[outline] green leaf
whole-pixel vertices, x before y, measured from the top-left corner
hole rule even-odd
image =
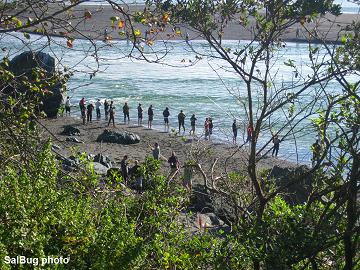
[[[30,39],[30,37],[29,33],[24,32],[23,34],[26,39]]]

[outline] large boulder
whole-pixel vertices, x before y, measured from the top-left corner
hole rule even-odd
[[[283,187],[284,189],[282,193],[284,198],[288,203],[292,204],[296,204],[305,202],[311,192],[312,184],[312,175],[308,175],[309,169],[307,166],[303,165],[297,167],[285,168],[277,166],[274,166],[271,170],[268,176],[268,180],[274,182],[277,187]]]
[[[125,131],[125,132],[120,133],[105,129],[103,133],[98,136],[97,141],[100,142],[114,143],[127,145],[139,143],[140,139],[139,135]]]
[[[98,153],[100,154],[95,155],[93,159],[94,162],[98,162],[107,167],[107,168],[111,168],[112,167],[112,163],[110,158],[108,156]]]
[[[90,163],[94,166],[93,167],[94,172],[100,175],[106,175],[107,173],[108,168],[100,163],[96,162],[94,162]]]
[[[39,52],[34,52],[28,51],[14,57],[9,63],[9,70],[17,76],[26,76],[31,83],[35,83],[35,79],[32,74],[34,69],[39,68],[45,70],[46,74],[46,78],[50,78],[54,75],[55,71],[55,59],[47,53]],[[56,117],[62,102],[61,86],[60,82],[54,86],[48,89],[47,88],[48,92],[41,97],[42,104],[39,104],[39,109],[45,112],[48,117]],[[18,91],[25,91],[28,89],[15,89]]]
[[[66,125],[65,124],[64,129],[60,134],[62,135],[71,136],[76,135],[80,135],[80,131],[79,129],[74,127],[71,125]]]

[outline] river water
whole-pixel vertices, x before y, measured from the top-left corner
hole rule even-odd
[[[170,107],[170,125],[175,129],[177,125],[177,115],[181,109],[187,114],[186,124],[188,131],[190,124],[189,118],[192,114],[196,114],[199,135],[203,132],[202,127],[206,117],[212,117],[214,124],[214,140],[231,144],[232,138],[231,126],[233,119],[237,119],[240,128],[238,138],[239,143],[243,142],[247,123],[246,114],[241,102],[247,101],[244,82],[230,70],[223,70],[224,63],[219,60],[215,60],[205,57],[193,66],[188,66],[196,61],[196,55],[191,52],[185,43],[171,42],[168,45],[169,52],[163,60],[166,65],[145,62],[127,57],[131,47],[126,41],[113,42],[110,46],[100,41],[96,43],[99,47],[98,58],[101,70],[90,80],[90,75],[97,66],[91,54],[89,41],[75,40],[73,51],[66,48],[64,40],[56,37],[49,48],[46,43],[46,39],[32,36],[31,49],[42,50],[54,54],[58,57],[57,61],[62,63],[68,68],[74,70],[74,75],[68,83],[69,94],[73,105],[77,105],[82,96],[88,101],[94,102],[98,99],[114,101],[117,113],[117,121],[122,121],[122,107],[125,101],[129,104],[132,123],[136,124],[136,106],[141,102],[145,113],[150,103],[155,109],[154,128],[161,130],[163,122],[162,113],[165,107]],[[295,137],[291,136],[284,139],[280,148],[279,156],[286,159],[303,163],[308,163],[311,157],[310,146],[315,140],[315,134],[310,127],[310,116],[302,124],[297,127],[298,132]],[[293,59],[304,74],[309,72],[308,48],[306,44],[288,43],[278,56],[278,60],[273,67],[276,85],[290,84],[294,79],[294,71],[287,66],[283,64],[287,59]],[[22,51],[30,49],[18,38],[20,34],[15,33],[13,37],[2,38],[1,46],[10,54],[10,58]],[[278,123],[270,131],[276,132],[286,120],[287,111],[274,114],[269,121]],[[306,94],[302,95],[299,101],[299,107],[312,99],[319,89],[311,88]],[[201,52],[209,52],[205,41],[195,41],[191,43],[194,49]],[[272,138],[269,130],[264,130],[259,139],[259,147],[267,143]],[[235,41],[224,41],[224,46],[234,49],[239,44]],[[339,87],[334,83],[330,83],[326,88],[335,91]],[[153,48],[161,53],[162,44],[155,44]],[[265,149],[271,149],[271,142]],[[280,133],[280,139],[284,135],[284,131]]]

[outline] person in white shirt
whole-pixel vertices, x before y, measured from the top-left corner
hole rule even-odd
[[[99,98],[95,104],[96,110],[96,114],[98,119],[101,117],[100,108],[102,104],[101,103]]]
[[[66,116],[68,112],[70,116],[71,105],[70,101],[70,97],[69,96],[66,98],[65,105],[65,112]]]

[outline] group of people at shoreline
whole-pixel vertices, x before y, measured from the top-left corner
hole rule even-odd
[[[166,160],[170,167],[170,171],[168,177],[169,181],[177,176],[181,168],[183,168],[183,174],[181,178],[185,188],[191,191],[192,187],[192,176],[195,168],[190,164],[185,163],[182,167],[174,151],[168,159],[160,154],[160,147],[159,143],[155,143],[153,147],[149,146],[151,150],[152,156],[155,160]],[[108,102],[106,99],[103,104],[99,99],[94,103],[86,103],[84,96],[79,103],[83,125],[92,121],[92,114],[95,108],[97,120],[101,118],[101,106],[103,108],[108,127],[112,123],[115,128],[115,107],[113,101]],[[131,178],[133,179],[140,194],[143,190],[143,178],[140,167],[141,165],[139,161],[135,160],[134,165],[130,168],[127,155],[125,155],[120,163],[121,176],[126,186]],[[206,117],[204,124],[204,132],[206,140],[210,140],[213,132],[213,121],[211,117]],[[313,153],[313,166],[318,162],[321,150],[319,139],[312,145]],[[272,156],[277,157],[281,141],[277,134],[272,134],[272,140],[273,144],[272,151]],[[182,128],[184,134],[186,130],[185,125],[186,116],[182,109],[177,116],[178,120],[178,132],[180,133]],[[169,118],[170,116],[170,110],[167,106],[162,113],[164,120],[164,128],[165,132],[170,132]],[[124,124],[130,124],[130,107],[126,101],[122,108]],[[150,105],[147,111],[148,116],[147,127],[151,130],[154,117],[154,110],[153,105]],[[137,107],[137,123],[139,127],[143,125],[143,118],[144,111],[140,102]],[[248,124],[246,131],[247,136],[244,144],[248,143],[252,144],[254,133],[252,125]],[[197,119],[194,113],[190,118],[190,123],[191,129],[189,134],[195,136],[196,132],[196,125]],[[237,145],[237,133],[239,128],[235,118],[232,125],[233,143]],[[65,102],[65,113],[70,115],[71,111],[71,106],[70,99],[68,96]]]
[[[95,105],[91,102],[86,105],[85,96],[80,100],[79,105],[84,126],[87,123],[92,122],[92,115],[95,108],[96,110],[96,118],[101,119],[101,106],[103,108],[108,127],[112,123],[115,128],[115,107],[113,101],[108,102],[106,99],[103,104],[102,104],[99,98],[95,103]],[[206,117],[204,124],[204,134],[205,140],[210,140],[213,133],[213,119],[210,117]],[[178,133],[180,134],[182,129],[184,135],[186,130],[185,123],[186,116],[182,109],[177,116],[178,120]],[[169,122],[170,110],[167,106],[162,113],[164,121],[164,132],[170,132],[170,126]],[[272,136],[273,147],[272,156],[277,157],[281,141],[277,134]],[[122,108],[124,124],[130,124],[130,107],[126,101]],[[144,110],[140,102],[137,107],[137,122],[138,126],[143,126]],[[147,111],[148,118],[147,125],[148,129],[152,129],[152,123],[154,119],[154,109],[153,105],[150,105]],[[195,137],[196,133],[196,127],[197,119],[194,113],[190,118],[190,124],[191,128],[189,134]],[[235,119],[232,125],[233,144],[237,144],[237,138],[239,126],[237,124]],[[253,136],[253,127],[249,124],[247,128],[247,137],[245,143],[251,143]],[[65,104],[65,113],[70,115],[71,109],[70,97],[67,97]]]

